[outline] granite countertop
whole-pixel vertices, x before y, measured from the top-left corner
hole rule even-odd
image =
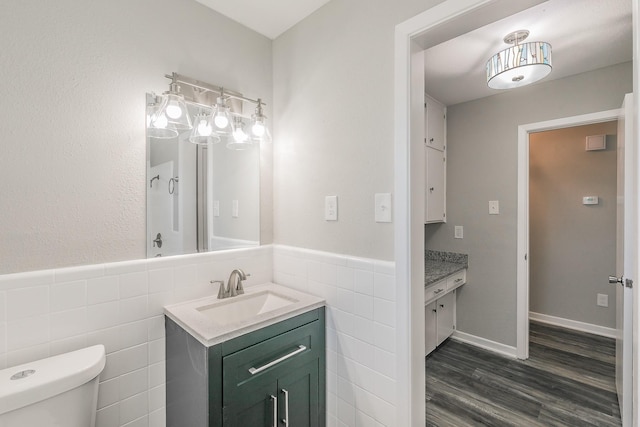
[[[425,253],[425,286],[432,284],[448,276],[464,269],[468,268],[468,255],[456,253],[427,250]]]

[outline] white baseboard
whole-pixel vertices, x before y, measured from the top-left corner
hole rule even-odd
[[[507,345],[459,331],[455,331],[451,338],[454,340],[479,347],[511,358],[517,358],[517,351],[516,347]]]
[[[610,338],[616,338],[616,329],[592,324],[558,317],[543,314],[534,312],[529,312],[529,319],[535,321],[574,330],[593,334]]]

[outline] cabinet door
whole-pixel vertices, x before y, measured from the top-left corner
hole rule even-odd
[[[427,145],[432,148],[442,151],[444,151],[445,145],[445,107],[442,105],[427,97],[425,102],[426,106],[426,118],[425,122],[426,126],[426,133]]]
[[[451,292],[436,300],[437,308],[437,344],[439,345],[454,332],[455,296],[455,292]]]
[[[319,360],[315,360],[307,364],[292,371],[288,374],[278,379],[278,385],[279,425],[285,427],[320,427],[319,372]]]
[[[226,427],[245,427],[249,426],[264,427],[279,427],[278,416],[277,383],[275,382],[264,384],[254,384],[250,387],[245,388],[242,394],[236,395],[233,401],[227,403],[223,408],[223,425]]]
[[[425,306],[425,356],[432,352],[436,348],[437,344],[437,306],[435,301]]]
[[[426,169],[425,216],[425,222],[446,222],[445,205],[445,159],[444,152],[428,147],[425,148],[426,162]]]

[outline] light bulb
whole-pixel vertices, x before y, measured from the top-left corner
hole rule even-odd
[[[265,132],[265,127],[263,123],[257,121],[253,124],[252,128],[252,132],[256,137],[260,137],[264,136]]]
[[[175,102],[170,102],[167,106],[165,111],[168,117],[174,119],[178,119],[182,114],[182,110],[180,106]]]
[[[243,143],[244,142],[248,139],[248,135],[246,134],[242,128],[236,128],[233,133],[234,140],[239,143]]]
[[[210,136],[212,133],[212,127],[208,124],[206,119],[201,119],[197,127],[198,134],[202,136]]]
[[[160,129],[163,129],[167,127],[168,121],[167,117],[163,114],[159,114],[161,115],[155,117],[152,121],[153,126]]]
[[[228,119],[225,115],[221,113],[217,113],[214,119],[214,122],[217,128],[223,129],[225,128],[229,125],[229,121]]]

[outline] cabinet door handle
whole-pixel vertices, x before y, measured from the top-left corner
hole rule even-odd
[[[290,353],[268,363],[258,368],[252,367],[248,369],[249,373],[252,375],[254,375],[269,368],[302,352],[308,348],[303,345],[299,345],[297,349]]]
[[[445,307],[444,304],[440,304],[440,306],[439,304],[440,308],[444,308]]]
[[[273,395],[270,395],[270,398],[272,402],[273,418],[273,423],[272,427],[278,427],[277,424],[277,397]]]
[[[285,418],[282,419],[282,423],[286,426],[284,427],[289,427],[289,420],[288,422],[289,416],[289,405],[288,392],[286,389],[282,389],[282,393],[284,394],[285,398]]]
[[[438,289],[434,291],[435,296],[436,295],[444,291],[444,289]]]

